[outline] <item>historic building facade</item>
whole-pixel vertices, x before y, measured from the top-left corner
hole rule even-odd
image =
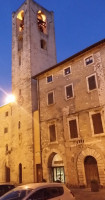
[[[41,181],[41,170],[40,149],[40,140],[39,136],[35,136],[34,132],[39,131],[38,126],[38,121],[33,119],[38,117],[37,106],[36,85],[36,81],[31,78],[31,77],[55,64],[56,64],[55,32],[54,31],[54,21],[53,12],[48,11],[36,3],[32,0],[26,0],[22,6],[12,15],[12,92],[16,98],[16,102],[5,106],[0,109],[1,114],[1,142],[0,140],[3,153],[0,157],[0,167],[1,171],[0,180],[1,182],[6,180],[15,182],[20,183],[24,183],[37,181]],[[9,113],[9,115],[5,117],[5,112]],[[8,111],[12,108],[12,113]],[[6,151],[5,149],[10,149],[10,151]],[[38,143],[36,142],[34,141],[39,141]],[[36,144],[34,148],[34,143]]]
[[[91,180],[96,179],[101,185],[105,185],[105,114],[105,40],[104,40],[97,43],[56,65],[34,77],[38,80],[38,86],[40,121],[41,147],[42,155],[43,177],[51,181],[55,181],[58,179],[69,184],[69,185],[90,186]]]
[[[105,98],[105,40],[99,42],[78,53],[58,64],[56,64],[56,54],[53,12],[48,11],[36,3],[32,0],[26,0],[22,6],[17,11],[13,13],[12,20],[12,92],[16,97],[16,102],[0,107],[0,152],[0,182],[7,181],[13,181],[17,183],[40,182],[43,178],[49,181],[55,181],[58,179],[71,185],[81,186],[83,185],[90,186],[91,180],[96,179],[101,185],[105,185]]]

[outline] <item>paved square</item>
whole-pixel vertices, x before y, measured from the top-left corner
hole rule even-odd
[[[99,192],[91,192],[91,189],[89,188],[85,188],[87,189],[71,189],[71,192],[72,190],[75,195],[76,199],[77,200],[105,200],[105,189],[100,189]]]

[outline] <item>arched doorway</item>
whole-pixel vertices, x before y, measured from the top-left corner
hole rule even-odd
[[[98,181],[99,183],[99,175],[98,171],[97,162],[95,158],[91,156],[87,156],[84,161],[85,173],[86,177],[86,181],[88,188],[90,186],[91,180],[95,180],[94,179]]]
[[[60,155],[56,153],[52,153],[49,158],[48,166],[50,170],[49,169],[50,174],[52,177],[51,176],[51,181],[53,181],[54,182],[59,180],[60,181],[64,183],[65,181],[64,166],[63,160],[62,159]]]

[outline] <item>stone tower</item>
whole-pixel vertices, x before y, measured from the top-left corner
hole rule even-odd
[[[11,153],[10,157],[11,181],[22,183],[31,182],[35,181],[35,172],[34,167],[35,169],[34,156],[34,149],[33,118],[33,113],[37,108],[36,83],[36,81],[31,79],[33,76],[52,66],[56,64],[56,53],[55,42],[54,23],[53,12],[50,12],[45,9],[32,0],[26,0],[25,2],[17,11],[13,13],[12,22],[12,92],[16,97],[16,103],[12,107],[11,138]]]

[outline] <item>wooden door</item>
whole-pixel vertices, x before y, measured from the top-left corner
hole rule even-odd
[[[87,186],[90,187],[91,181],[91,180],[95,180],[94,179],[98,181],[99,183],[99,175],[98,171],[97,162],[95,158],[91,156],[87,156],[84,161],[85,171],[86,178]]]

